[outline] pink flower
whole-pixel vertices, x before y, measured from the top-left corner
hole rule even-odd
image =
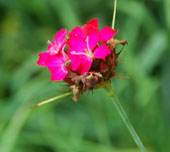
[[[52,41],[50,45],[48,46],[48,50],[52,56],[53,55],[56,54],[56,55],[61,52],[62,49],[66,43],[65,40],[67,32],[67,30],[65,29],[61,29],[55,36],[54,34],[55,42]]]
[[[102,45],[98,47],[97,45],[99,41],[99,37],[98,33],[90,33],[86,38],[85,40],[80,37],[72,37],[68,40],[68,44],[70,47],[69,51],[68,52],[69,57],[71,60],[71,69],[80,73],[81,74],[83,74],[89,71],[91,67],[92,63],[92,62],[94,58],[103,59],[108,55],[111,53],[109,49],[106,45],[107,44],[102,44]]]
[[[40,53],[39,56],[39,60],[37,62],[38,65],[41,66],[45,66],[45,62],[48,57],[52,55],[56,55],[61,52],[61,51],[63,48],[65,44],[65,39],[67,31],[66,29],[61,29],[55,36],[54,34],[55,42],[54,41],[50,42],[50,45],[48,47],[48,51],[43,52],[45,53]]]
[[[52,73],[51,78],[52,81],[63,80],[66,76],[68,72],[68,70],[65,66],[65,63],[67,60],[68,59],[66,53],[65,55],[64,49],[66,45],[65,38],[66,38],[67,30],[65,29],[61,29],[55,36],[54,34],[55,41],[50,42],[49,46],[48,47],[48,51],[43,52],[45,53],[40,53],[39,56],[39,60],[37,62],[38,65],[41,66],[46,66],[51,72]]]
[[[98,19],[93,19],[89,21],[82,27],[75,27],[69,34],[70,38],[68,41],[68,45],[70,48],[68,52],[69,56],[69,57],[71,60],[71,69],[80,73],[81,74],[83,74],[89,71],[91,67],[93,60],[93,59],[97,58],[98,59],[103,59],[108,55],[111,53],[109,49],[106,44],[106,41],[111,39],[116,33],[116,31],[111,28],[107,26],[105,26],[100,32],[99,30],[98,23]],[[99,42],[102,42],[101,46],[100,44],[99,46]]]

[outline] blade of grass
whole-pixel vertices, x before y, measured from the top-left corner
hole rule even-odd
[[[48,103],[52,102],[58,99],[63,98],[72,94],[72,92],[69,92],[64,94],[51,98],[52,99],[48,99],[37,104],[35,105],[37,106],[41,106]]]
[[[114,7],[113,16],[112,25],[112,29],[114,29],[115,25],[116,14],[117,4],[117,0],[115,0],[114,3]]]
[[[133,139],[140,150],[142,152],[147,152],[142,142],[136,132],[134,128],[128,118],[126,113],[120,103],[119,100],[115,94],[115,93],[111,86],[110,82],[106,84],[105,87],[106,91],[108,92],[115,107],[119,113],[123,121],[130,133]]]

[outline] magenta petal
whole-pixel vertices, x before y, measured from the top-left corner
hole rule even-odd
[[[49,55],[50,57],[50,53],[46,51],[47,52],[41,53],[39,55],[39,60],[37,62],[38,65],[41,66],[45,66],[45,62],[47,59]]]
[[[61,64],[63,65],[59,65],[61,66],[51,71],[51,81],[58,81],[63,80],[67,75],[68,71],[69,70],[65,68],[64,64]]]
[[[58,32],[57,32],[56,36],[55,34],[54,37],[56,41],[56,45],[58,45],[59,49],[63,44],[64,42],[66,37],[67,31],[66,29],[62,29]]]
[[[62,66],[60,65],[64,63],[63,56],[62,55],[58,56],[52,55],[54,56],[49,56],[46,61],[45,64],[47,66],[48,70],[54,70],[59,67]]]
[[[94,57],[99,59],[103,59],[108,55],[111,53],[110,49],[108,48],[106,44],[104,44],[99,47],[95,49],[94,53]]]
[[[89,71],[91,67],[93,59],[92,61],[92,58],[84,57],[81,61],[81,63],[77,71],[81,74],[83,74]]]
[[[83,35],[84,33],[87,37],[90,33],[96,32],[99,32],[98,23],[98,19],[93,19],[89,21],[88,20],[87,24],[86,24],[82,27]]]
[[[76,49],[78,50],[74,49],[69,49],[68,52],[69,59],[71,60],[71,69],[74,71],[76,71],[81,63],[82,58],[84,58],[85,54],[85,50],[81,49]]]
[[[72,37],[70,38],[69,38],[67,43],[70,48],[75,50],[76,51],[84,50],[86,48],[86,44],[84,40],[79,37]]]
[[[93,25],[89,24],[87,24],[83,26],[82,29],[84,35],[88,36],[90,34],[95,32],[99,32],[97,27]]]
[[[99,41],[99,37],[98,33],[93,33],[89,34],[89,36],[87,37],[87,41],[89,42],[87,42],[90,50],[93,50]]]
[[[73,56],[70,58],[71,62],[71,69],[74,71],[76,71],[80,65],[82,60],[81,59],[81,58],[77,56]]]
[[[101,30],[99,33],[100,35],[100,40],[102,41],[106,41],[112,39],[110,38],[114,37],[115,33],[116,35],[116,30],[114,30],[110,27],[106,26],[102,29]]]
[[[98,29],[98,25],[99,19],[95,18],[97,19],[93,19],[87,22],[87,24],[90,24],[94,26]]]
[[[52,40],[50,45],[48,45],[48,51],[49,51],[53,50],[58,49],[56,42],[53,41]]]
[[[46,61],[46,65],[49,71],[50,70],[52,74],[51,77],[51,79],[52,81],[63,80],[66,76],[68,72],[68,70],[65,66],[64,63],[65,65],[63,58],[63,56],[61,55],[59,56],[52,56],[48,57],[48,59]]]
[[[77,27],[74,28],[69,34],[70,37],[82,37],[80,38],[85,39],[85,35],[83,33],[81,28],[77,26]]]

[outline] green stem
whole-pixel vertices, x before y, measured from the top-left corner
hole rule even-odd
[[[50,99],[48,99],[37,104],[35,105],[37,106],[41,106],[48,103],[56,100],[70,95],[73,93],[71,92],[67,92],[67,93],[60,95],[57,96]]]
[[[114,91],[111,86],[110,82],[106,84],[105,87],[105,88],[110,95],[111,98],[113,103],[120,115],[123,121],[130,133],[133,139],[137,145],[141,152],[147,152],[142,142],[136,132],[134,128],[128,118],[127,115],[124,110],[119,101],[119,100],[115,94]]]
[[[116,14],[117,4],[117,0],[114,0],[114,7],[113,16],[112,25],[112,29],[114,29],[115,25]]]

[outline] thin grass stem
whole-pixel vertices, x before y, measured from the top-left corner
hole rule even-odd
[[[114,7],[113,16],[112,25],[112,29],[116,28],[115,27],[116,14],[117,4],[117,0],[114,0]]]
[[[37,104],[35,105],[37,106],[41,106],[48,103],[52,102],[59,99],[63,98],[72,94],[72,92],[70,92],[60,95],[57,96],[50,99],[48,99]]]
[[[141,140],[137,134],[134,128],[129,120],[127,115],[120,103],[118,97],[116,96],[114,91],[111,86],[110,82],[106,84],[105,88],[109,94],[111,98],[112,102],[114,105],[116,109],[119,113],[123,121],[130,133],[133,139],[140,150],[142,152],[147,152]]]

